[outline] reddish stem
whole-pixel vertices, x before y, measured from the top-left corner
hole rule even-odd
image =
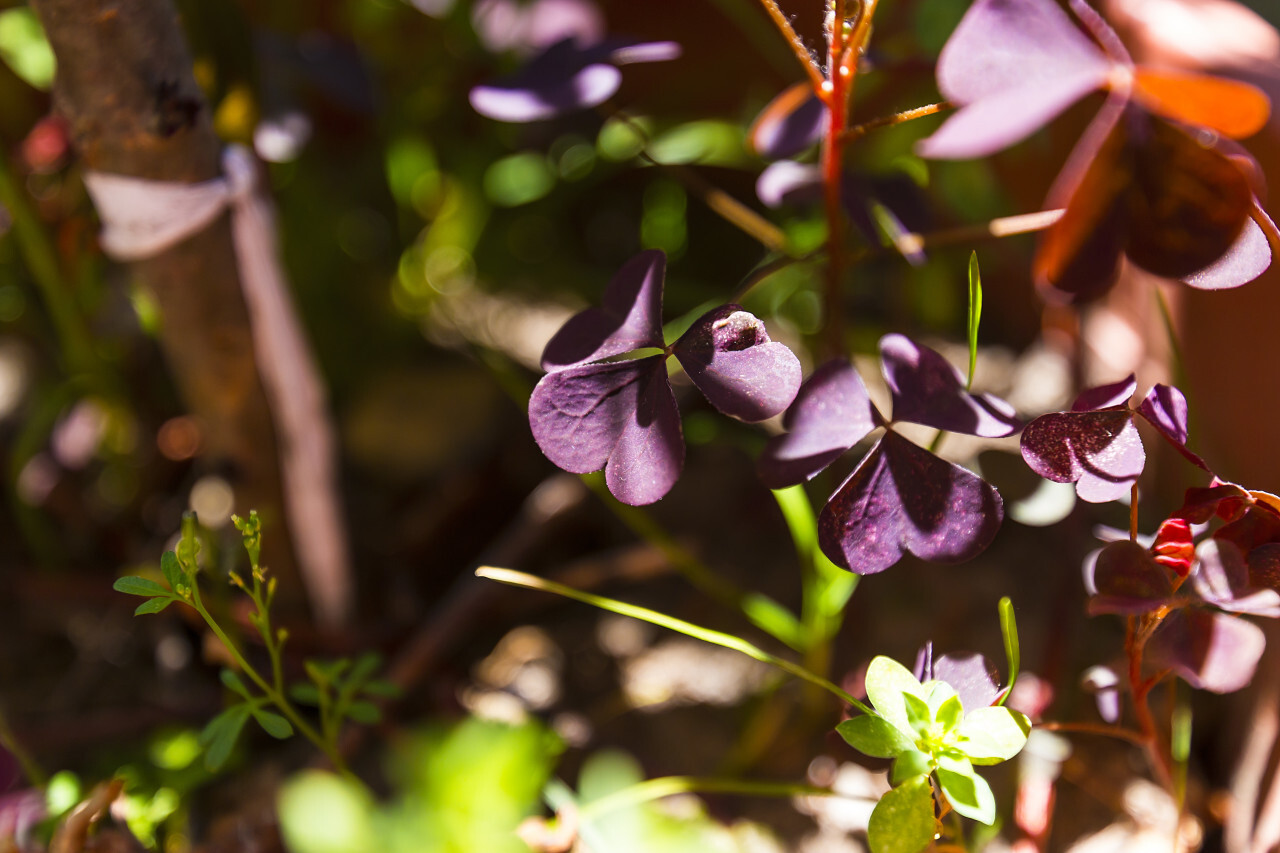
[[[843,135],[848,121],[848,98],[852,75],[844,72],[843,56],[845,48],[845,0],[834,0],[828,51],[827,77],[818,93],[828,106],[828,122],[821,151],[821,167],[824,189],[824,205],[827,224],[827,275],[825,297],[825,338],[828,357],[839,357],[844,351],[843,282],[845,262],[843,250],[844,220],[841,193],[844,141]]]
[[[1162,608],[1140,617],[1130,616],[1127,622],[1125,648],[1129,664],[1128,673],[1136,720],[1150,761],[1163,788],[1174,793],[1171,756],[1162,744],[1159,731],[1149,705],[1149,694],[1160,678],[1143,679],[1142,674],[1143,653],[1147,641],[1168,612],[1168,608]]]

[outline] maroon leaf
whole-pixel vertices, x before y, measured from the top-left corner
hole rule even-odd
[[[972,473],[927,452],[889,430],[821,511],[818,524],[820,547],[833,562],[858,574],[871,574],[891,567],[907,552],[926,560],[947,563],[966,561],[984,550],[998,531],[1003,515],[1002,501],[995,489]]]
[[[1224,610],[1268,617],[1280,617],[1280,592],[1269,588],[1259,588],[1253,584],[1251,572],[1240,549],[1232,542],[1209,539],[1201,543],[1198,552],[1198,567],[1193,579],[1194,589],[1204,600]]]
[[[1123,614],[1134,614],[1152,611],[1166,603],[1174,591],[1170,573],[1154,559],[1148,550],[1134,542],[1123,540],[1108,544],[1099,553],[1093,567],[1092,580],[1086,579],[1086,585],[1096,591],[1088,601],[1088,612],[1092,615],[1108,613]]]
[[[1183,608],[1174,611],[1167,616],[1146,647],[1149,661],[1157,667],[1169,669],[1196,688],[1218,693],[1233,692],[1249,685],[1265,647],[1265,636],[1260,628],[1242,619],[1225,613],[1198,608]]]
[[[839,359],[823,364],[805,381],[783,419],[785,434],[770,439],[756,466],[760,477],[770,488],[782,488],[808,480],[865,437],[878,423],[880,418],[869,398],[863,381],[849,362]]]
[[[1076,412],[1096,411],[1126,405],[1136,390],[1137,385],[1135,376],[1131,374],[1124,379],[1114,383],[1093,387],[1082,391],[1073,402],[1071,411]]]
[[[1004,437],[1018,430],[1020,424],[1009,405],[1003,401],[988,395],[974,395],[964,390],[964,381],[959,371],[934,350],[917,344],[900,334],[889,334],[880,339],[880,350],[884,375],[893,398],[893,419],[922,424],[946,431],[988,437]]]
[[[1189,574],[1195,558],[1195,547],[1190,523],[1186,519],[1174,517],[1163,521],[1157,531],[1150,549],[1155,561],[1180,577],[1184,578]]]
[[[529,402],[529,419],[536,443],[551,462],[571,473],[586,473],[606,468],[606,480],[611,492],[622,502],[637,505],[655,502],[669,490],[682,469],[684,453],[679,418],[667,379],[663,355],[636,360],[578,366],[545,375],[535,388]]]
[[[1106,502],[1124,496],[1141,473],[1145,463],[1145,452],[1128,408],[1097,411],[1053,413],[1039,417],[1026,427],[1021,438],[1021,450],[1024,460],[1039,475],[1055,482],[1075,482],[1078,497],[1089,502]]]
[[[1257,279],[1271,264],[1272,254],[1269,242],[1263,229],[1252,219],[1247,222],[1230,248],[1216,261],[1200,270],[1185,276],[1180,280],[1192,287],[1204,290],[1217,290],[1237,287]],[[1254,215],[1262,217],[1274,230],[1275,226],[1257,204],[1255,198]]]
[[[1247,562],[1249,585],[1256,587],[1280,591],[1280,543],[1269,543],[1257,547],[1249,552]]]
[[[1187,405],[1185,397],[1177,387],[1155,384],[1136,410],[1150,423],[1189,461],[1206,471],[1210,470],[1201,457],[1189,450],[1186,446],[1188,435]]]
[[[1051,0],[979,0],[972,5],[942,51],[937,66],[938,87],[945,97],[963,107],[918,147],[923,156],[942,158],[967,158],[987,155],[1021,140],[1081,97],[1106,83],[1113,64]]]
[[[725,305],[708,312],[698,319],[674,345],[673,352],[693,382],[714,406],[723,413],[748,422],[757,422],[781,413],[792,403],[801,384],[802,368],[797,358],[785,345],[771,341],[762,322],[736,305]]]
[[[541,357],[544,370],[552,371],[629,352],[644,347],[663,347],[661,315],[666,255],[659,250],[648,250],[630,259],[614,276],[604,293],[601,307],[588,308],[572,317],[548,342]]]

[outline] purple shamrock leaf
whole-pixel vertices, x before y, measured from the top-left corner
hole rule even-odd
[[[1280,543],[1269,543],[1255,547],[1249,553],[1247,562],[1249,581],[1252,586],[1280,591]]]
[[[991,396],[971,394],[964,389],[964,381],[959,371],[934,350],[917,344],[899,333],[883,336],[880,342],[882,368],[893,399],[893,416],[895,420],[917,423],[951,432],[988,437],[1004,437],[1016,432],[1021,425],[1008,404]]]
[[[858,574],[873,574],[892,566],[907,552],[927,561],[948,563],[965,561],[984,550],[998,531],[1003,515],[1003,504],[997,491],[977,476],[922,449],[890,430],[882,437],[821,511],[818,522],[820,547],[837,564]]]
[[[604,292],[601,308],[588,308],[572,317],[548,342],[542,356],[542,369],[549,371],[623,354],[640,348],[664,346],[661,317],[665,257],[661,251],[650,250],[641,253],[630,260],[617,272]]]
[[[585,46],[580,45],[572,38],[567,38],[552,45],[513,75],[474,87],[470,93],[470,101],[476,111],[492,119],[509,122],[529,122],[548,119],[565,113],[597,106],[612,96],[622,83],[618,65],[670,60],[680,55],[680,46],[671,42],[646,43],[622,40],[613,40]]]
[[[1174,591],[1171,573],[1157,562],[1148,550],[1135,542],[1121,540],[1109,544],[1100,551],[1092,567],[1092,578],[1086,578],[1086,586],[1095,591],[1088,603],[1089,615],[1108,614],[1138,614],[1152,611],[1167,603]]]
[[[768,160],[780,160],[791,157],[817,144],[830,114],[822,100],[815,96],[812,87],[807,83],[798,83],[789,87],[773,99],[761,112],[748,131],[747,138],[750,148],[761,157]]]
[[[866,436],[881,420],[869,398],[863,381],[849,362],[838,359],[823,364],[802,386],[782,422],[787,433],[771,438],[758,462],[758,474],[769,488],[784,488],[810,479]]]
[[[947,654],[934,659],[932,643],[928,642],[918,653],[914,673],[919,681],[940,680],[951,686],[960,698],[963,708],[969,710],[992,705],[1000,695],[999,677],[995,668],[986,657],[978,653]]]
[[[800,386],[801,370],[798,360],[784,345],[771,341],[760,320],[734,305],[707,311],[671,348],[662,348],[661,307],[665,255],[650,250],[629,261],[609,284],[602,308],[590,308],[574,316],[549,342],[542,361],[552,370],[537,383],[529,402],[530,426],[537,445],[554,464],[575,474],[604,469],[607,487],[621,502],[638,505],[656,502],[669,491],[682,470],[684,453],[681,424],[665,361],[674,353],[704,395],[721,411],[746,421],[762,420],[782,412],[791,402]],[[665,349],[660,355],[616,361],[599,361],[648,347]]]
[[[1265,647],[1265,636],[1260,628],[1240,618],[1224,613],[1201,608],[1182,608],[1169,613],[1146,646],[1148,660],[1155,666],[1171,670],[1195,688],[1217,693],[1230,693],[1247,686],[1252,678]]]
[[[1271,588],[1258,588],[1252,582],[1250,568],[1238,546],[1230,541],[1211,538],[1202,542],[1197,550],[1198,566],[1192,579],[1196,592],[1207,602],[1223,610],[1274,618],[1280,617],[1280,593]]]
[[[771,341],[763,323],[738,305],[725,305],[704,314],[674,344],[672,352],[693,382],[714,406],[723,413],[747,422],[762,421],[786,409],[796,396],[802,380],[802,369],[796,357],[785,345]]]
[[[1134,380],[1130,377],[1122,382],[1085,390],[1076,400],[1071,411],[1046,414],[1032,421],[1024,430],[1021,439],[1021,452],[1025,461],[1038,475],[1055,482],[1074,482],[1079,498],[1091,502],[1104,502],[1117,499],[1126,494],[1142,472],[1145,462],[1145,451],[1133,420],[1133,414],[1124,404],[1134,391]]]
[[[1186,459],[1206,471],[1212,473],[1203,459],[1186,447],[1188,436],[1188,414],[1186,398],[1176,387],[1156,383],[1137,408],[1137,412],[1156,428]]]

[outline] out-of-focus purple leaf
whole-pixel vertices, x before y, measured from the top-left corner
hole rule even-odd
[[[1205,290],[1231,289],[1253,281],[1269,268],[1272,260],[1272,252],[1264,231],[1251,218],[1245,225],[1237,239],[1223,256],[1208,266],[1181,279],[1185,283],[1194,288]],[[1255,214],[1270,219],[1261,209],[1255,206]]]
[[[1079,498],[1091,502],[1104,502],[1118,499],[1127,493],[1142,471],[1145,463],[1145,452],[1129,409],[1053,413],[1036,418],[1024,429],[1021,439],[1021,451],[1025,462],[1039,475],[1055,482],[1075,482]]]
[[[514,0],[478,0],[472,8],[471,15],[473,25],[480,40],[490,52],[500,52],[514,49],[532,51],[543,49],[568,38],[573,38],[579,43],[597,43],[605,36],[603,15],[596,5],[588,0],[534,0],[525,4]]]
[[[529,403],[529,416],[533,435],[543,454],[558,467],[573,473],[587,473],[605,468],[610,491],[621,501],[635,505],[654,502],[666,493],[680,473],[684,454],[678,415],[666,376],[665,357],[655,356],[638,360],[582,365],[545,375],[534,390]]]
[[[1224,610],[1274,618],[1280,617],[1280,592],[1269,588],[1258,588],[1252,584],[1249,568],[1241,551],[1234,543],[1210,538],[1201,543],[1198,549],[1198,568],[1193,577],[1194,589],[1204,600]]]
[[[1280,591],[1280,543],[1270,543],[1256,547],[1248,553],[1247,563],[1249,584],[1254,587]]]
[[[1017,142],[1089,92],[1104,85],[1114,63],[1096,47],[1052,0],[979,0],[972,5],[940,53],[937,69],[938,87],[945,97],[963,107],[931,137],[920,144],[919,152],[928,157],[957,158],[983,156]]]
[[[1131,374],[1124,379],[1117,382],[1086,389],[1079,394],[1073,402],[1071,412],[1084,412],[1093,411],[1125,405],[1136,391],[1137,385],[1135,375]]]
[[[1000,691],[998,673],[988,659],[977,653],[944,655],[934,660],[930,677],[945,682],[955,689],[966,712],[995,703]]]
[[[552,45],[513,75],[474,87],[470,93],[471,105],[481,114],[496,120],[510,122],[528,122],[548,119],[565,113],[597,106],[613,95],[621,84],[621,74],[615,65],[671,59],[679,54],[679,47],[671,43],[648,43],[613,41],[580,47],[571,37]]]
[[[893,416],[895,420],[917,423],[952,432],[989,437],[1002,437],[1012,434],[1020,425],[1008,403],[987,395],[975,395],[964,390],[964,380],[959,371],[934,350],[917,344],[900,334],[889,334],[880,339],[880,350],[884,375],[893,398]]]
[[[816,203],[820,201],[822,193],[821,174],[819,167],[790,160],[780,160],[771,164],[763,170],[756,183],[756,193],[761,202],[771,208]]]
[[[1148,550],[1133,542],[1123,540],[1106,545],[1098,555],[1093,567],[1092,583],[1086,584],[1097,591],[1088,601],[1088,612],[1092,615],[1108,613],[1123,614],[1136,614],[1152,611],[1166,603],[1173,593],[1172,575],[1156,562]]]
[[[837,564],[858,574],[872,574],[894,565],[907,551],[927,561],[949,563],[965,561],[984,550],[998,531],[1003,515],[1002,501],[996,490],[971,472],[938,458],[889,430],[836,492],[819,515],[819,542],[824,553]]]
[[[1093,693],[1099,714],[1104,721],[1114,724],[1120,719],[1120,678],[1117,672],[1110,667],[1097,665],[1086,670],[1081,679],[1081,685],[1088,692]]]
[[[629,352],[644,347],[663,347],[661,315],[665,256],[660,250],[648,250],[633,257],[616,273],[604,293],[601,308],[590,307],[572,317],[548,342],[541,357],[544,370],[552,371]]]
[[[806,82],[790,86],[777,96],[763,109],[750,128],[747,137],[751,149],[763,159],[778,160],[791,157],[815,145],[821,137],[828,115],[827,107],[813,92],[812,87]]]
[[[1182,608],[1169,613],[1146,647],[1148,659],[1154,666],[1171,670],[1195,688],[1217,693],[1230,693],[1247,686],[1252,678],[1265,647],[1265,636],[1260,628],[1240,618],[1224,613],[1201,608]]]
[[[788,432],[770,439],[756,466],[760,477],[771,488],[781,488],[799,483],[811,478],[867,435],[881,420],[869,398],[863,381],[848,361],[838,359],[826,363],[817,369],[801,387],[793,403],[784,416],[783,425]]]
[[[723,413],[748,422],[761,421],[783,412],[793,401],[801,384],[802,368],[796,356],[783,344],[771,341],[763,322],[739,306],[730,304],[716,308],[700,317],[674,345],[673,352],[693,382],[714,406]]]
[[[1280,542],[1280,515],[1265,505],[1253,502],[1244,506],[1238,516],[1214,532],[1214,538],[1234,543],[1248,559],[1252,559],[1253,551],[1260,546],[1275,542]]]
[[[1203,459],[1186,447],[1188,436],[1188,412],[1186,398],[1177,387],[1155,384],[1136,410],[1150,423],[1189,461],[1206,471],[1212,473]]]

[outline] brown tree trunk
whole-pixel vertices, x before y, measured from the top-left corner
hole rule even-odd
[[[32,7],[41,20],[58,62],[54,91],[55,109],[68,121],[73,142],[86,169],[154,180],[195,183],[219,176],[221,143],[213,131],[209,107],[192,74],[192,62],[172,0],[32,0]],[[138,282],[154,299],[161,313],[160,343],[181,398],[202,427],[204,462],[230,477],[239,514],[256,508],[273,532],[266,537],[268,564],[281,579],[282,603],[300,606],[302,598],[288,542],[275,435],[266,398],[256,368],[248,316],[239,283],[229,221],[225,214],[208,228],[159,255],[130,265]]]

